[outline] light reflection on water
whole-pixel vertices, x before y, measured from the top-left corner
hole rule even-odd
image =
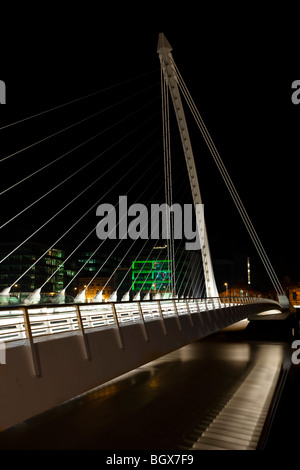
[[[285,343],[266,344],[244,343],[217,343],[204,341],[190,344],[184,347],[145,365],[136,370],[137,373],[142,370],[148,370],[152,376],[158,367],[163,367],[164,364],[180,362],[181,363],[187,363],[193,361],[209,364],[219,362],[227,362],[226,366],[229,367],[236,361],[245,364],[249,363],[256,364],[262,364],[266,367],[280,367],[284,360],[286,348]]]
[[[284,359],[285,343],[232,340],[217,335],[188,345],[75,398],[63,405],[14,427],[0,434],[0,449],[10,448],[89,449],[142,449],[177,448],[178,443],[189,427],[192,420],[204,418],[207,410],[251,367],[261,364],[265,380],[274,368],[280,367]]]

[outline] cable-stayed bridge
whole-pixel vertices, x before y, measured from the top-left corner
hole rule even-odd
[[[264,312],[288,308],[288,303],[280,283],[232,181],[174,61],[168,40],[161,33],[158,43],[161,76],[158,113],[152,97],[146,104],[141,101],[155,86],[147,86],[143,93],[137,89],[137,81],[126,81],[110,89],[100,91],[2,126],[0,132],[13,136],[19,126],[26,126],[26,137],[23,148],[14,148],[1,158],[0,164],[6,165],[25,152],[33,151],[33,161],[28,161],[28,169],[16,167],[16,175],[21,172],[20,180],[10,174],[0,194],[4,199],[3,220],[0,227],[4,234],[12,227],[10,235],[21,232],[22,223],[30,227],[23,238],[0,259],[1,281],[8,281],[0,294],[0,337],[2,352],[0,371],[1,422],[0,429],[4,429],[182,346],[246,318]],[[262,261],[277,294],[277,301],[249,296],[219,298],[203,211],[196,164],[182,98],[186,102]],[[180,194],[182,203],[194,207],[195,233],[201,248],[199,257],[177,245],[178,221],[174,210],[166,218],[166,236],[153,242],[148,229],[141,226],[145,220],[140,202],[143,196],[153,204],[160,202],[173,209],[174,194]],[[67,125],[57,130],[51,121],[51,131],[37,140],[29,142],[27,132],[31,123],[80,104],[87,100],[93,101],[103,97],[104,108],[94,110],[88,116],[80,109],[80,118],[75,121],[73,111],[68,114]],[[109,200],[115,204],[106,204],[106,232],[110,247],[100,268],[92,273],[84,288],[75,295],[73,286],[76,279],[97,253],[104,250],[106,240],[99,238],[98,208]],[[53,236],[51,243],[31,258],[32,262],[12,279],[5,266],[11,258],[16,262],[19,252],[46,230]],[[121,217],[117,224],[107,216],[123,199],[116,200],[115,194],[130,194],[134,188],[136,206],[128,216],[138,216],[118,240],[117,235],[125,224]],[[44,279],[29,292],[16,294],[26,276],[34,277],[47,255],[61,243],[65,243],[67,255],[57,264],[46,264]],[[79,268],[74,269],[59,290],[49,293],[55,280],[89,238],[94,237],[92,253]],[[129,260],[143,260],[134,278],[130,280],[131,270],[127,269],[104,302],[104,292],[123,264]],[[115,253],[120,253],[113,268],[91,302],[87,302],[86,291],[114,258]],[[20,203],[12,216],[5,203],[16,190]],[[183,154],[186,169],[170,156],[175,129],[176,152]],[[51,207],[52,195],[60,193],[58,207],[49,215],[40,208]],[[34,178],[38,178],[37,198],[31,198],[32,191],[22,190],[28,182],[35,188]],[[134,82],[135,90],[131,95],[123,94],[127,82]],[[150,259],[162,267],[158,270],[148,269]],[[47,155],[44,160],[36,158],[43,150]],[[68,217],[74,204],[77,208],[75,215]],[[100,174],[95,174],[95,166],[91,163],[99,164]],[[77,231],[81,236],[78,241],[72,234]],[[173,119],[171,115],[170,98],[174,109]],[[90,216],[94,224],[89,226],[87,221]],[[11,402],[18,403],[12,411]],[[78,160],[72,159],[78,151]],[[115,112],[108,117],[106,111]],[[75,143],[69,144],[71,136]]]

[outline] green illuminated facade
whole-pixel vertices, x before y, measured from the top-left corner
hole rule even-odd
[[[155,292],[164,292],[170,290],[171,274],[171,260],[140,260],[132,262],[132,290],[136,291]]]

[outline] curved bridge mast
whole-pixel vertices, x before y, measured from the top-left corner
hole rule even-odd
[[[163,33],[160,33],[158,43],[157,51],[159,55],[161,67],[164,75],[164,79],[169,89],[173,104],[179,129],[187,167],[196,215],[197,228],[198,232],[202,255],[203,266],[205,278],[206,294],[209,297],[218,297],[218,291],[216,285],[209,247],[208,240],[204,218],[200,212],[199,208],[202,207],[202,201],[195,163],[189,134],[180,94],[174,65],[174,61],[171,53],[172,48]]]

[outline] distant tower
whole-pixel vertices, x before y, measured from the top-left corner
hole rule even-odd
[[[250,263],[250,259],[251,258],[247,257],[247,282],[249,286],[251,283],[251,276]]]
[[[6,104],[6,86],[4,81],[0,80],[0,104]]]

